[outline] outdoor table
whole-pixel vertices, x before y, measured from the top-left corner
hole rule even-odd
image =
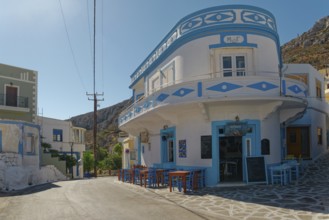
[[[185,194],[186,192],[186,178],[188,174],[189,176],[190,171],[172,171],[174,172],[170,172],[168,173],[169,179],[169,184],[170,192],[172,192],[172,177],[176,176],[177,177],[181,177],[182,179],[182,183],[184,191]]]
[[[140,171],[140,186],[142,186],[143,181],[141,180],[144,180],[144,186],[146,189],[146,184],[148,176],[149,170],[150,169],[145,169]],[[162,169],[156,169],[156,179],[158,187],[159,185],[159,179],[161,179],[163,183],[163,176],[162,178],[161,175],[163,175],[164,170]]]

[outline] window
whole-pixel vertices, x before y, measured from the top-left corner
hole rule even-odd
[[[316,80],[316,97],[318,98],[322,98],[322,97],[321,82],[318,80]]]
[[[166,162],[174,162],[174,154],[173,150],[174,150],[173,144],[174,146],[173,139],[169,139],[167,143],[167,151],[168,159],[167,157],[168,161]]]
[[[230,56],[224,56],[223,59],[223,75],[224,77],[228,77],[232,76],[232,57]]]
[[[160,70],[161,82],[161,86],[164,87],[169,86],[173,84],[174,84],[175,78],[175,62],[171,62],[170,64],[165,66],[165,67]]]
[[[319,145],[322,145],[322,128],[317,128],[317,132],[318,142]]]
[[[245,67],[246,69],[245,60],[245,56],[241,55],[236,56],[232,55],[233,56],[223,56],[222,59],[222,67],[223,75],[224,77],[241,76],[245,76]]]
[[[60,129],[53,129],[53,141],[60,142],[64,141],[63,140],[63,131]]]
[[[35,153],[35,138],[32,134],[28,134],[25,139],[25,151],[27,154],[31,154]]]
[[[212,157],[212,136],[210,135],[208,136],[201,136],[201,159],[211,159]]]
[[[250,157],[252,154],[251,140],[252,139],[248,138],[246,140],[247,156]]]
[[[146,87],[147,93],[148,95],[161,89],[162,88],[173,85],[175,82],[175,63],[174,61],[169,63],[162,68],[158,70],[151,75],[147,78],[147,83]]]

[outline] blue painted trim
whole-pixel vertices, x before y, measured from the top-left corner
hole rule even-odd
[[[273,40],[276,44],[278,53],[279,63],[282,63],[281,56],[280,44],[279,37],[275,31],[275,33],[260,29],[257,27],[252,27],[246,28],[245,25],[240,25],[242,26],[236,25],[233,26],[229,25],[219,27],[215,28],[214,27],[206,28],[199,30],[193,32],[193,34],[187,34],[182,36],[175,41],[155,60],[149,67],[145,69],[143,73],[132,82],[129,88],[131,88],[142,78],[148,75],[154,70],[168,57],[175,51],[180,47],[193,40],[209,36],[217,35],[222,33],[226,31],[229,32],[239,31],[239,32],[243,31],[247,33],[267,37]],[[135,72],[131,77],[131,78],[138,72],[139,68]]]
[[[282,64],[282,60],[279,37],[277,33],[275,17],[268,11],[254,6],[238,5],[229,5],[225,6],[219,6],[205,9],[198,11],[186,16],[177,23],[165,37],[156,47],[151,53],[138,67],[130,76],[133,80],[136,74],[140,75],[135,79],[133,81],[129,88],[132,88],[139,79],[146,76],[168,56],[175,50],[182,45],[194,39],[200,38],[205,36],[209,36],[227,31],[253,31],[254,33],[259,32],[270,36],[275,39],[278,50],[280,64]],[[252,21],[247,21],[243,24],[234,24],[236,13],[233,9],[240,9],[242,12],[248,10],[254,10],[251,12],[269,18],[266,20],[272,20],[271,27],[267,24],[261,24],[255,19]],[[229,16],[224,14],[223,12],[232,12],[232,19],[229,21],[223,21],[226,19],[217,18],[216,16]],[[201,20],[204,20],[202,24]],[[166,46],[168,42],[169,46]]]
[[[219,151],[219,133],[218,131],[220,127],[224,127],[228,122],[233,122],[228,120],[224,120],[222,121],[215,121],[211,122],[212,138],[212,167],[208,169],[208,176],[209,176],[208,180],[208,184],[211,186],[217,185],[219,182],[219,177],[220,179],[219,172],[219,156],[220,158]],[[261,138],[260,121],[258,120],[243,120],[243,122],[247,122],[248,125],[254,125],[255,127],[252,134],[248,134],[242,137],[245,137],[250,138],[248,137],[254,138],[252,141],[254,152],[255,153],[251,156],[261,156],[261,151],[260,142]],[[245,158],[246,154],[243,154],[243,159]],[[244,176],[246,175],[245,172],[245,167],[244,170]]]
[[[35,124],[27,122],[19,121],[12,121],[4,120],[0,120],[0,124],[9,124],[18,125],[27,126],[35,128],[40,129],[40,125]]]
[[[0,152],[2,152],[2,130],[0,130]]]
[[[198,90],[198,97],[202,97],[202,82],[198,82],[197,86]]]
[[[282,80],[282,94],[285,95],[286,95],[286,81],[284,80]]]
[[[161,164],[165,165],[165,164],[169,165],[168,164],[175,166],[176,164],[176,127],[174,126],[175,127],[170,127],[166,129],[161,129],[160,132],[160,142],[161,150],[160,154],[161,160]],[[173,157],[174,161],[172,162],[168,162],[164,161],[165,159],[164,153],[166,149],[167,145],[167,141],[163,141],[162,138],[163,134],[164,136],[166,134],[170,134],[172,135],[173,143]]]

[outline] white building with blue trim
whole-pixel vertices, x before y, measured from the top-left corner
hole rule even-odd
[[[288,155],[313,160],[327,150],[328,106],[324,99],[324,77],[308,64],[282,64],[280,43],[274,16],[269,11],[256,7],[241,5],[229,5],[209,8],[195,12],[181,19],[142,63],[130,77],[134,103],[119,116],[119,128],[134,137],[137,158],[136,163],[162,167],[202,167],[207,169],[207,185],[211,186],[225,182],[248,182],[245,157],[263,156],[267,166],[279,163]],[[225,161],[229,168],[222,165]]]

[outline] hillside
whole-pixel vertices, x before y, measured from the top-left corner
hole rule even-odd
[[[329,62],[329,16],[326,16],[315,23],[313,27],[309,30],[296,38],[290,41],[282,46],[282,51],[283,59],[284,63],[309,63],[317,69],[324,69]]]
[[[120,131],[118,128],[118,118],[120,113],[127,107],[131,104],[131,100],[124,100],[124,101],[109,107],[101,109],[97,111],[97,132],[98,130],[97,141],[98,145],[108,149],[116,143]],[[76,116],[69,119],[74,126],[81,127],[87,129],[86,136],[86,143],[87,149],[91,149],[93,142],[93,111],[85,114]]]

